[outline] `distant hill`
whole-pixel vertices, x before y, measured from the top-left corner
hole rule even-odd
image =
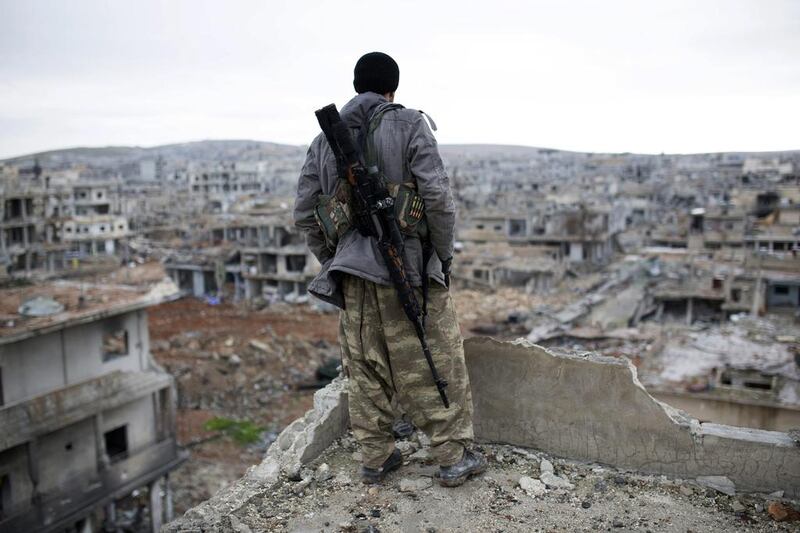
[[[161,157],[168,160],[218,161],[223,160],[257,161],[277,156],[302,156],[307,147],[252,140],[206,140],[149,147],[130,146],[80,147],[48,151],[14,157],[1,161],[20,166],[32,166],[35,158],[44,168],[70,164],[90,164],[100,166],[113,166]],[[652,155],[656,154],[605,154],[567,151],[548,148],[513,145],[471,144],[443,144],[439,146],[444,157],[455,156],[485,157],[500,158],[504,156],[521,157],[529,156],[533,157],[554,154],[585,156],[621,156]],[[744,156],[753,155],[798,156],[799,151],[778,151],[774,152],[733,152]],[[703,154],[682,154],[686,155],[705,155]]]
[[[258,160],[277,155],[286,156],[303,154],[305,147],[251,140],[205,140],[194,142],[172,144],[149,147],[128,146],[84,147],[69,148],[28,154],[3,160],[6,163],[23,166],[32,165],[36,158],[42,166],[47,167],[65,163],[106,164],[117,164],[132,163],[142,160],[161,157],[172,160]]]

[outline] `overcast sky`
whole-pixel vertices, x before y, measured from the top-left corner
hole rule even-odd
[[[313,110],[333,101],[341,107],[352,95],[352,68],[360,54],[377,49],[391,54],[400,65],[399,103],[429,112],[438,124],[441,143],[503,143],[588,151],[685,152],[800,149],[800,0],[708,1],[571,1],[437,0],[388,2],[347,0],[320,2],[292,1],[0,0],[0,157],[62,147],[114,145],[150,145],[206,139],[253,139],[304,145],[318,132]]]

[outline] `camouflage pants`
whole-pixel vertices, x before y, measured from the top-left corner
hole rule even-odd
[[[460,461],[464,449],[473,439],[471,390],[465,364],[462,340],[454,306],[448,291],[436,283],[431,284],[428,302],[427,338],[437,370],[448,383],[447,392],[450,403],[449,410],[443,407],[412,324],[406,317],[393,287],[380,285],[347,275],[343,279],[345,310],[340,313],[340,337],[344,364],[349,380],[349,411],[353,433],[361,445],[364,465],[371,468],[379,468],[394,450],[392,424],[395,418],[394,401],[413,423],[430,437],[432,456],[439,465],[448,466]],[[421,291],[417,290],[417,297],[422,304]]]

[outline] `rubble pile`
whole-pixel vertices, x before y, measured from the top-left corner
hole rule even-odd
[[[456,489],[443,489],[432,479],[437,467],[430,464],[427,438],[418,432],[407,440],[398,441],[398,447],[404,455],[404,463],[400,470],[389,475],[382,485],[369,487],[361,484],[357,474],[360,457],[355,440],[349,435],[343,437],[291,479],[283,476],[278,484],[254,496],[229,517],[232,531],[293,531],[300,530],[356,532],[367,531],[502,531],[561,530],[792,531],[797,525],[797,503],[784,499],[782,494],[738,494],[729,480],[671,480],[663,476],[640,475],[594,464],[584,464],[550,457],[539,451],[504,445],[485,445],[478,447],[489,459],[490,467],[487,473]]]
[[[168,341],[160,341],[153,346],[156,355],[176,378],[179,391],[179,408],[219,411],[238,418],[249,418],[255,415],[257,410],[268,408],[272,417],[285,409],[292,391],[322,387],[326,382],[317,377],[317,370],[330,360],[339,358],[338,347],[323,339],[311,341],[290,336],[277,337],[271,327],[267,326],[254,333],[251,339],[224,338],[198,331],[185,332],[174,336]],[[278,416],[282,421],[286,416]]]

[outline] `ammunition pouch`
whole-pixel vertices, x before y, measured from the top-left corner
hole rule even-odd
[[[354,218],[351,206],[352,187],[345,179],[339,179],[333,195],[320,195],[317,205],[314,210],[316,221],[324,235],[327,247],[334,252],[339,241],[354,225]],[[424,202],[421,196],[416,192],[416,185],[412,182],[400,184],[388,183],[387,188],[390,195],[394,200],[394,212],[401,232],[407,235],[417,235],[422,239],[427,238],[427,227],[424,217]]]
[[[317,205],[314,210],[316,221],[324,235],[327,247],[334,252],[339,240],[353,225],[353,219],[350,206],[350,201],[352,194],[351,186],[345,179],[338,179],[333,195],[320,195]]]

